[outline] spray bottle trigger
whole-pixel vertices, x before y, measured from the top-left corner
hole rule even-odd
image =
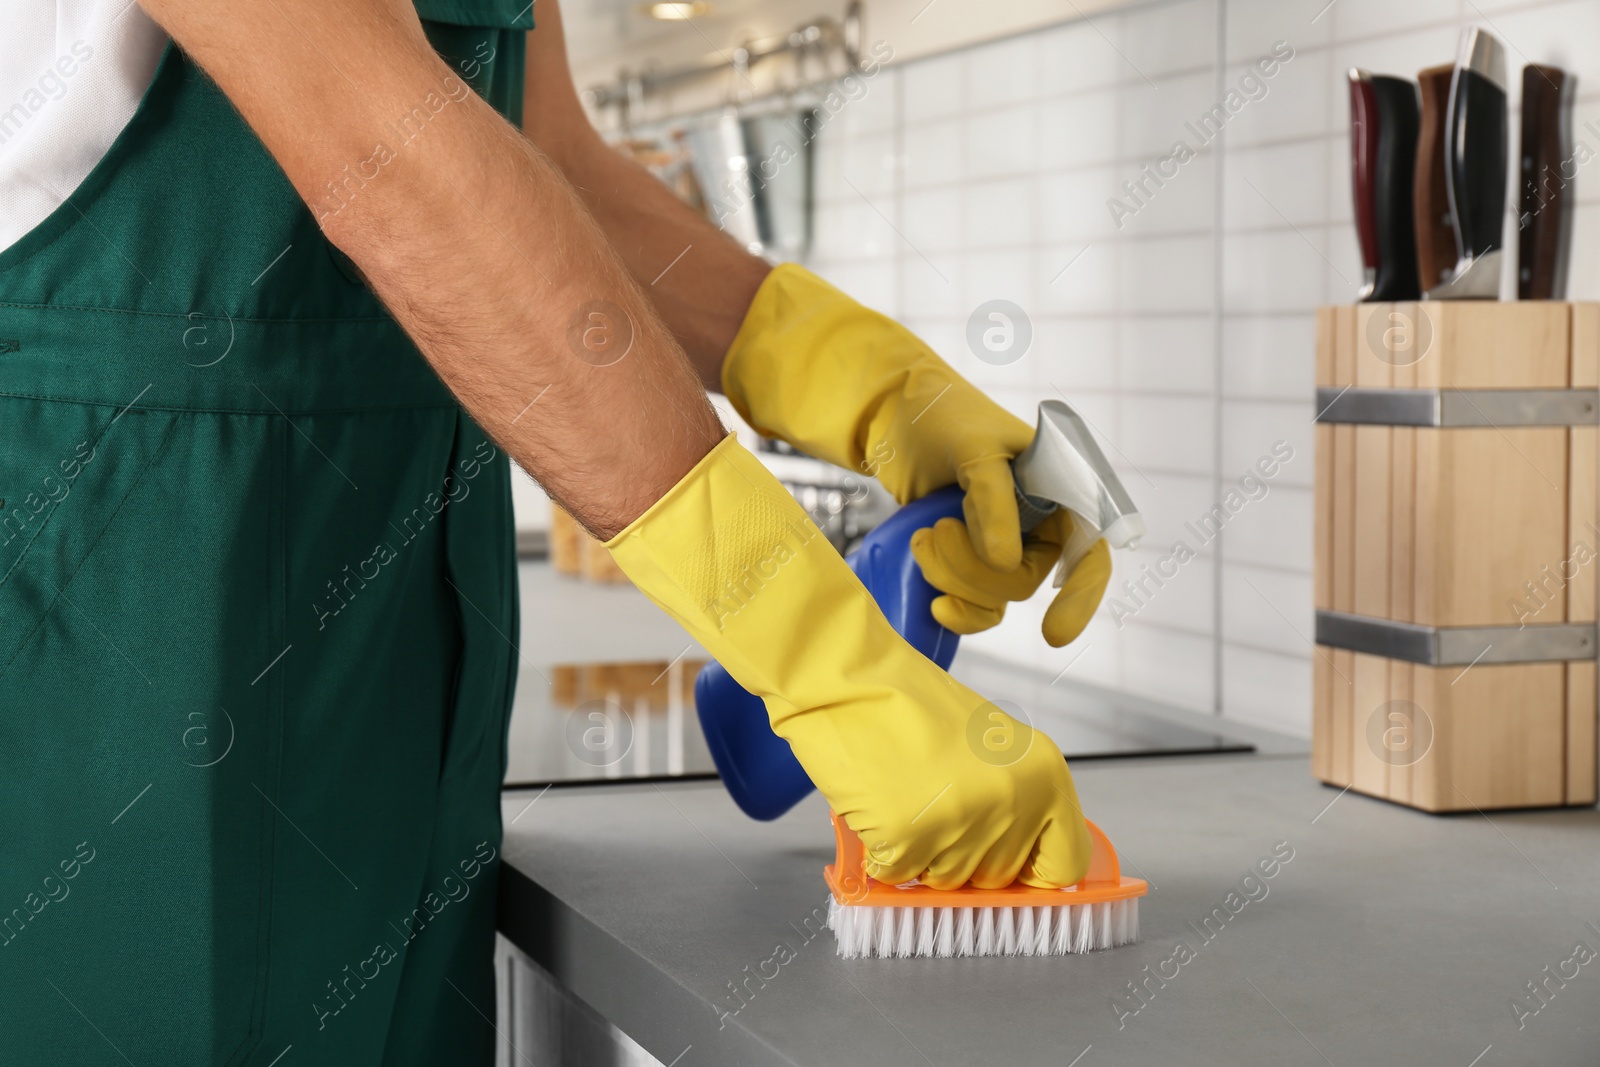
[[[1061,588],[1070,574],[1088,553],[1096,542],[1101,538],[1101,532],[1079,514],[1072,512],[1071,517],[1072,531],[1063,547],[1060,564],[1057,568],[1052,584],[1054,588]]]

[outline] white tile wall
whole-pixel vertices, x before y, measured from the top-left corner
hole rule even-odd
[[[1012,411],[1027,412],[1042,397],[1065,394],[1092,422],[1151,526],[1145,549],[1120,557],[1111,595],[1162,559],[1180,538],[1200,553],[1120,626],[1107,605],[1074,647],[1052,651],[1036,636],[1046,597],[1015,608],[998,630],[970,639],[977,647],[1039,669],[1147,695],[1302,734],[1310,732],[1312,309],[1352,298],[1359,265],[1350,221],[1344,70],[1352,65],[1402,74],[1451,59],[1461,26],[1489,21],[1506,42],[1514,71],[1527,61],[1555,62],[1579,73],[1575,138],[1600,152],[1600,3],[1583,0],[1170,0],[1145,4],[886,71],[824,131],[817,154],[818,224],[812,267],[874,306],[898,316]],[[1197,144],[1191,128],[1281,40],[1294,51],[1230,118],[1223,132],[1117,225],[1106,203],[1181,140]],[[977,303],[997,296],[1020,304],[1032,317],[1036,338],[1026,358],[1005,368],[982,363],[965,350],[963,324]],[[1294,449],[1261,498],[1244,505],[1209,545],[1184,525],[1209,512],[1278,440]],[[1580,178],[1570,296],[1600,298],[1600,197]]]

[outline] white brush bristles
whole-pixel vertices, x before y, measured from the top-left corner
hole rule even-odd
[[[937,914],[933,952],[935,956],[949,957],[955,955],[955,922],[952,908],[945,907],[936,908]]]
[[[829,895],[828,922],[836,937],[838,955],[844,958],[879,958],[1067,955],[1114,947],[1139,940],[1138,899],[1091,904],[1003,908],[897,907],[841,905]]]

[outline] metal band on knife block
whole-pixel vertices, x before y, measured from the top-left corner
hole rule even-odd
[[[1595,425],[1600,419],[1600,391],[1581,389],[1505,389],[1501,390],[1332,388],[1319,386],[1316,399],[1319,423],[1451,428],[1492,428]]]
[[[1596,659],[1597,631],[1596,623],[1563,623],[1494,627],[1436,627],[1319,609],[1315,619],[1315,642],[1320,645],[1428,666],[1466,666],[1474,664],[1513,664]]]
[[[1600,640],[1595,623],[1563,623],[1497,627],[1489,626],[1435,627],[1343,612],[1320,610],[1316,611],[1316,644],[1428,666],[1454,666],[1594,660]],[[1583,426],[1600,424],[1600,391],[1585,389],[1501,389],[1497,390],[1333,388],[1317,388],[1317,423],[1436,428],[1491,428]]]

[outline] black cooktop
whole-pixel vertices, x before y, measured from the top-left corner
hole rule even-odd
[[[717,776],[700,730],[693,702],[693,681],[703,661],[681,659],[673,661],[569,663],[523,668],[512,718],[506,787],[708,778]],[[1204,729],[1197,729],[1148,712],[1146,701],[1097,692],[976,657],[959,656],[952,672],[1013,716],[1025,718],[1056,741],[1069,760],[1251,752],[1253,746]]]

